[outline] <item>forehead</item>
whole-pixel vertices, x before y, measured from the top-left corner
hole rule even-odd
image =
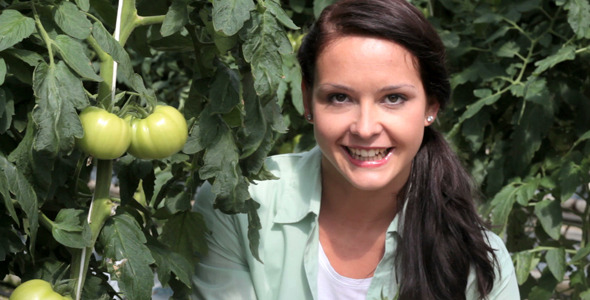
[[[421,81],[418,65],[418,61],[414,55],[401,45],[386,39],[362,36],[351,35],[335,37],[321,49],[316,62],[316,74],[320,76],[327,73],[361,70],[367,69],[390,74],[393,77],[400,75]]]

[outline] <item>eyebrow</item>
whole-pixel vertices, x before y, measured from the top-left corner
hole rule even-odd
[[[386,86],[380,89],[379,88],[379,92],[395,91],[404,88],[416,89],[415,85],[409,84],[400,84],[398,85],[392,85]],[[317,87],[321,90],[328,88],[334,88],[343,90],[348,91],[353,91],[355,90],[347,86],[333,83],[324,83],[326,84],[322,84]]]

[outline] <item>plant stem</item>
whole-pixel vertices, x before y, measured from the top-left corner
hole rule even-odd
[[[71,278],[75,280],[75,299],[80,299],[82,290],[89,264],[90,257],[93,251],[95,243],[102,227],[111,214],[111,210],[114,204],[109,198],[109,194],[112,176],[112,172],[113,160],[97,160],[97,167],[96,182],[93,199],[90,205],[88,216],[88,222],[91,229],[92,235],[91,245],[87,248],[74,250],[72,255]]]
[[[48,50],[48,54],[50,62],[50,66],[54,66],[54,60],[52,48],[52,41],[48,34],[44,28],[41,22],[37,11],[34,3],[32,0],[31,5],[35,22],[40,34],[42,38],[45,43]]]

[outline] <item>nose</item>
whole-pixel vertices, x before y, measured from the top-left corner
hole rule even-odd
[[[357,111],[355,119],[351,124],[350,128],[350,132],[355,135],[359,136],[360,138],[367,139],[377,135],[382,132],[383,128],[378,108],[372,103],[368,103],[366,101],[359,105]]]

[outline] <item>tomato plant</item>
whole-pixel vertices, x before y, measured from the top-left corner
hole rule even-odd
[[[143,119],[139,119],[131,116],[126,118],[130,125],[131,129],[129,153],[137,158],[148,159],[161,159],[176,153],[184,147],[188,136],[188,130],[186,121],[183,115],[175,108],[171,106],[157,105],[150,115]]]
[[[80,149],[89,154],[95,158],[108,160],[117,158],[124,154],[129,147],[131,140],[130,128],[128,123],[114,114],[110,113],[103,109],[91,106],[84,109],[79,115],[81,124],[84,131],[84,135],[81,139],[77,140]]]
[[[22,283],[14,290],[9,299],[12,300],[61,300],[72,299],[69,297],[65,297],[54,291],[50,283],[46,281],[39,279],[33,279]]]

